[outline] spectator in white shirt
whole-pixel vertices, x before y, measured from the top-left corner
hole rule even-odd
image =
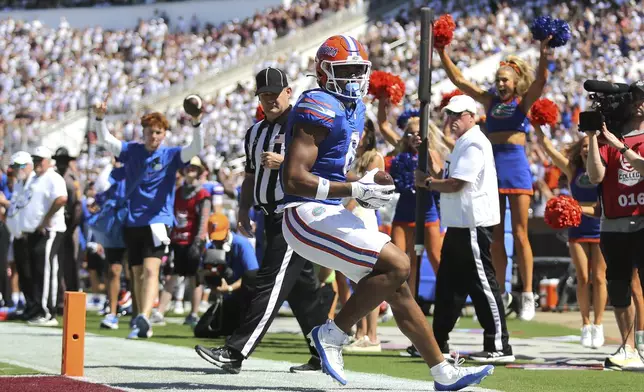
[[[65,180],[56,172],[51,164],[52,152],[44,146],[39,146],[32,155],[33,165],[33,171],[26,180],[24,184],[17,185],[20,195],[18,221],[16,230],[18,235],[22,237],[21,241],[14,242],[14,252],[17,263],[28,263],[29,269],[31,273],[29,282],[24,282],[26,286],[31,286],[34,302],[26,309],[25,315],[30,325],[49,326],[57,326],[56,313],[58,286],[58,265],[57,254],[66,228],[63,208],[67,201],[67,191]]]

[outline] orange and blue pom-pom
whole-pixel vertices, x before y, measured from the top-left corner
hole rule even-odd
[[[546,98],[540,98],[533,104],[530,110],[529,114],[529,118],[531,122],[540,125],[546,125],[554,126],[558,122],[559,116],[559,110],[556,104],[552,101]]]
[[[461,90],[457,89],[454,90],[450,92],[446,93],[445,92],[442,96],[441,102],[439,106],[439,110],[441,110],[446,106],[448,105],[451,98],[458,95],[462,95],[464,94]]]
[[[265,113],[260,103],[257,108],[255,114],[255,121],[256,123],[265,119]]]
[[[552,40],[547,44],[551,47],[559,47],[565,45],[571,38],[571,30],[569,24],[565,21],[560,19],[556,19],[554,23],[554,32]]]
[[[440,16],[434,23],[433,33],[434,35],[434,48],[443,48],[451,43],[456,25],[451,15],[447,14]]]
[[[541,41],[545,40],[549,36],[554,34],[554,19],[549,16],[539,16],[533,20],[532,24],[530,28],[532,34],[535,39]]]
[[[372,71],[370,78],[368,93],[373,96],[379,99],[384,98],[388,98],[392,104],[397,105],[401,102],[405,94],[406,88],[405,84],[400,77],[384,71]]]
[[[542,41],[551,36],[553,37],[548,44],[549,47],[559,47],[564,45],[571,39],[571,31],[570,27],[566,21],[559,19],[555,19],[549,16],[539,16],[533,20],[530,29],[535,39]]]
[[[397,120],[397,124],[398,128],[402,130],[403,129],[405,128],[410,118],[415,117],[419,117],[420,115],[420,111],[415,109],[409,109],[407,110],[406,110],[399,116]]]
[[[562,195],[551,199],[547,202],[544,214],[544,221],[551,227],[557,229],[577,227],[581,224],[582,212],[581,207],[577,201],[569,196]]]

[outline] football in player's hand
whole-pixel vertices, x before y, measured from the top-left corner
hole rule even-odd
[[[203,108],[203,102],[200,96],[196,95],[197,94],[193,94],[188,96],[184,99],[183,106],[185,112],[191,116],[195,117],[199,116],[202,112]]]
[[[374,181],[376,184],[383,185],[394,185],[394,181],[390,174],[384,171],[381,170],[376,173],[374,177]]]

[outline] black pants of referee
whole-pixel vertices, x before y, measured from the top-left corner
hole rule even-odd
[[[226,346],[240,353],[246,358],[250,356],[263,337],[279,310],[284,300],[287,299],[305,337],[316,326],[326,323],[333,298],[333,293],[326,295],[329,287],[321,288],[311,262],[298,255],[287,245],[282,232],[282,214],[270,214],[265,216],[266,247],[263,258],[256,276],[255,287],[251,289],[251,299],[242,318],[241,326],[227,339]],[[312,356],[319,356],[313,347],[308,346]]]
[[[42,233],[36,232],[26,234],[23,238],[14,240],[14,256],[19,273],[19,283],[27,301],[24,318],[29,319],[41,317],[47,318],[56,316],[56,307],[59,277],[58,272],[58,249],[65,233],[51,232]]]
[[[479,321],[484,330],[484,351],[491,352],[497,352],[511,350],[508,341],[509,337],[507,329],[499,286],[495,277],[495,270],[492,263],[490,250],[492,227],[462,228],[455,228],[449,227],[443,241],[440,266],[437,274],[436,293],[433,322],[433,331],[439,346],[444,350],[449,339],[449,335],[460,315],[468,295],[471,297]]]

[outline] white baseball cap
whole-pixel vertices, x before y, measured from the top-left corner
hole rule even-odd
[[[39,157],[45,159],[51,159],[52,157],[52,153],[50,149],[44,146],[38,146],[31,155],[33,156],[31,157]]]
[[[461,113],[467,111],[473,114],[477,114],[477,105],[475,100],[469,96],[465,95],[458,95],[451,98],[448,104],[442,110],[443,112],[448,111],[455,113]]]
[[[18,151],[11,156],[10,165],[20,165],[33,164],[33,162],[32,158],[30,154],[24,151]]]

